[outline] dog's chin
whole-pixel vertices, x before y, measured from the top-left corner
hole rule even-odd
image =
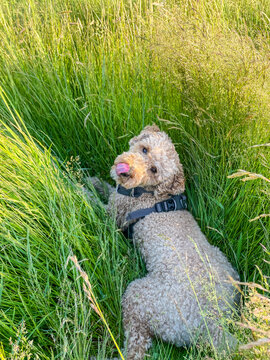
[[[127,189],[129,189],[140,186],[144,187],[146,184],[143,182],[144,178],[142,175],[135,172],[137,171],[131,170],[132,171],[128,174],[123,174],[117,175],[115,166],[114,165],[111,169],[111,170],[110,174],[113,180],[115,180],[116,183],[126,188]]]
[[[117,176],[117,178],[116,182],[127,189],[130,189],[136,187],[141,186],[143,185],[139,182],[135,180],[137,179],[130,175],[126,176],[120,175],[121,176]]]
[[[120,176],[118,176],[117,181],[117,183],[121,185],[127,189],[130,189],[135,187],[138,186],[133,180],[130,176],[126,177]]]

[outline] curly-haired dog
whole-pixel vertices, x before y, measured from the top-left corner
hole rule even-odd
[[[124,231],[133,222],[133,241],[138,247],[145,261],[148,273],[146,277],[131,282],[125,292],[122,300],[124,329],[126,338],[127,360],[143,359],[146,351],[151,345],[152,338],[156,336],[178,346],[188,345],[196,341],[198,336],[209,342],[217,349],[233,346],[234,338],[223,330],[220,320],[230,316],[236,300],[235,287],[229,282],[229,277],[238,280],[238,274],[218,248],[210,245],[191,214],[185,208],[185,198],[177,195],[185,191],[185,182],[183,169],[174,146],[166,133],[160,131],[157,125],[148,126],[137,136],[131,139],[129,150],[116,158],[111,170],[111,175],[118,185],[118,191],[111,193],[108,206],[110,213],[115,212],[118,226]]]

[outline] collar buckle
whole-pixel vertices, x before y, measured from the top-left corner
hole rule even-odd
[[[131,193],[132,194],[129,196],[134,197],[136,198],[141,196],[142,194],[140,190],[140,188],[136,187],[134,188],[132,188]]]
[[[174,198],[173,197],[169,199],[161,202],[159,202],[155,204],[155,208],[156,212],[162,212],[175,211],[177,208],[177,204]]]

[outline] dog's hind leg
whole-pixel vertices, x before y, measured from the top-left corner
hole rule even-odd
[[[125,337],[126,337],[125,343],[126,355],[125,360],[140,360],[144,359],[145,354],[147,350],[151,347],[152,342],[152,338],[147,324],[142,321],[142,319],[136,317],[136,314],[130,314],[126,317],[124,313],[123,323],[124,322]]]
[[[130,284],[124,294],[122,302],[123,312],[123,323],[126,341],[125,342],[126,360],[143,360],[146,352],[151,346],[152,342],[152,334],[150,329],[149,318],[147,311],[150,305],[146,300],[146,296],[148,292],[148,277],[141,279],[137,279]]]

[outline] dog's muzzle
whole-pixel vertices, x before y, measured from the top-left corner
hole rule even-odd
[[[130,166],[126,163],[118,163],[116,166],[116,172],[117,176],[121,175],[123,176],[127,176],[129,171],[130,171]]]

